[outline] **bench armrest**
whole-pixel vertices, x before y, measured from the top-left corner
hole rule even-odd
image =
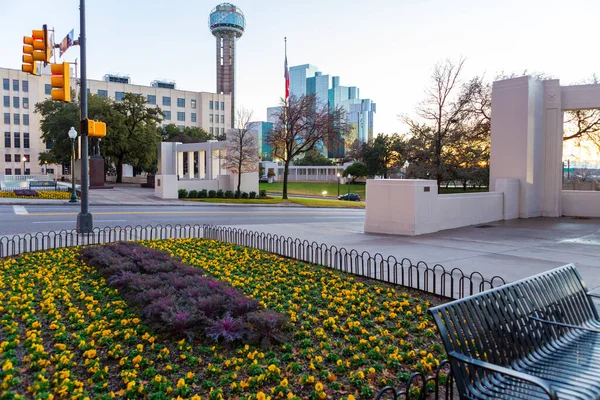
[[[529,316],[529,318],[539,322],[552,325],[557,326],[574,329],[584,330],[589,332],[600,333],[600,329],[589,328],[576,325],[569,324],[558,322],[548,320],[532,316]]]
[[[479,368],[509,376],[532,384],[544,390],[551,400],[558,400],[558,396],[556,392],[552,387],[549,382],[540,378],[524,373],[476,359],[464,355],[456,352],[450,352],[448,356],[457,360],[457,361],[472,365]]]

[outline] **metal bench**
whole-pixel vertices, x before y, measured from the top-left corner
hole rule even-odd
[[[466,298],[448,303],[431,309],[448,355],[461,399],[600,399],[600,318],[591,297],[600,297],[588,293],[579,273],[573,265],[567,265],[547,272]]]

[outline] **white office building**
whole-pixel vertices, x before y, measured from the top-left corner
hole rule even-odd
[[[50,173],[60,176],[62,172],[62,166],[52,165],[39,165],[38,155],[47,149],[46,144],[41,141],[40,116],[34,112],[35,104],[51,98],[50,75],[45,73],[38,76],[33,76],[14,69],[0,68],[0,175],[35,175]],[[177,89],[173,81],[157,80],[148,85],[140,85],[132,84],[128,76],[108,74],[101,80],[88,80],[88,92],[103,97],[108,97],[120,102],[125,92],[129,92],[143,95],[151,107],[158,106],[165,114],[163,125],[172,123],[180,127],[199,127],[214,135],[224,135],[227,128],[231,126],[231,95],[205,92],[194,92]],[[77,89],[75,85],[76,81],[72,72],[71,87]]]

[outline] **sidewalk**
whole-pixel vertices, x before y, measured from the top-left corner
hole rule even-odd
[[[242,230],[257,231],[337,246],[348,250],[367,251],[372,255],[378,253],[386,257],[393,256],[397,259],[408,258],[415,264],[421,260],[432,266],[439,263],[448,271],[456,267],[467,273],[479,272],[488,279],[498,275],[508,281],[514,281],[570,263],[575,264],[590,290],[600,293],[600,219],[563,218],[538,218],[501,221],[484,225],[467,227],[418,236],[399,236],[372,234],[365,234],[363,224],[359,222],[253,225],[231,226]]]

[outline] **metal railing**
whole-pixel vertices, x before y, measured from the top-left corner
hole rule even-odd
[[[393,256],[385,257],[379,253],[371,254],[365,251],[350,250],[332,245],[242,229],[209,225],[151,225],[146,226],[135,226],[95,228],[90,234],[80,234],[73,230],[66,230],[0,237],[0,258],[14,256],[24,253],[69,247],[124,241],[189,238],[199,238],[219,241],[266,251],[288,258],[333,269],[354,275],[418,290],[431,294],[452,299],[463,298],[507,283],[498,275],[488,279],[478,272],[466,273],[458,268],[447,269],[438,264],[431,266],[422,261],[414,263],[406,257],[400,260]],[[383,388],[375,399],[400,399],[404,398],[435,399],[453,399],[455,395],[450,364],[447,360],[443,360],[433,375],[428,377],[419,372],[413,373],[409,379],[405,388],[399,391],[391,387]]]

